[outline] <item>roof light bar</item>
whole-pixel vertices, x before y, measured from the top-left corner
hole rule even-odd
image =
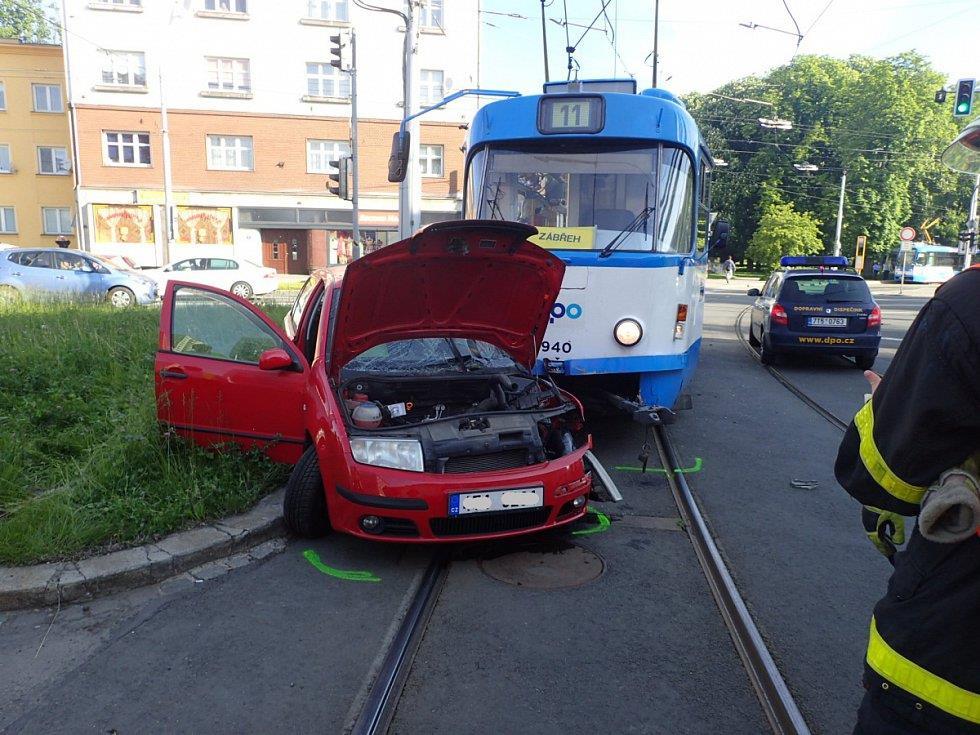
[[[785,267],[847,267],[849,263],[847,257],[843,256],[783,256],[780,260],[780,266]]]

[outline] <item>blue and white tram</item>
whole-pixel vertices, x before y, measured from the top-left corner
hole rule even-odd
[[[537,244],[553,250],[567,265],[561,293],[539,353],[538,369],[565,376],[567,382],[625,397],[638,419],[656,409],[677,407],[697,365],[701,341],[708,247],[723,244],[728,224],[718,221],[709,237],[709,184],[712,159],[695,123],[680,100],[662,89],[648,89],[638,94],[633,79],[545,85],[545,94],[497,101],[480,108],[471,124],[467,151],[465,195],[467,218],[515,220],[538,227]]]

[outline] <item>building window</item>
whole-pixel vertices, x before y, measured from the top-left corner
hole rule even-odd
[[[0,82],[0,110],[6,110],[6,105],[5,84],[4,82]]]
[[[329,173],[334,172],[330,162],[335,161],[344,156],[350,155],[350,146],[348,141],[326,140],[316,140],[312,139],[307,141],[307,167],[308,173]]]
[[[40,146],[37,148],[38,154],[38,172],[44,174],[67,175],[70,170],[70,166],[67,149],[63,147],[56,147]]]
[[[146,87],[145,56],[144,52],[116,51],[107,51],[102,70],[102,83],[106,85],[130,87]]]
[[[442,30],[444,22],[444,0],[428,0],[421,5],[419,19],[420,26],[424,28],[432,28]]]
[[[442,177],[444,168],[443,165],[443,155],[444,147],[441,145],[419,145],[419,163],[422,175],[430,177]]]
[[[207,57],[208,89],[214,91],[237,92],[251,92],[250,75],[250,63],[248,59],[242,59]]]
[[[420,69],[419,97],[419,101],[421,105],[426,106],[434,104],[442,100],[444,96],[444,72],[441,70]]]
[[[253,142],[251,136],[235,136],[207,135],[208,168],[218,170],[253,170]]]
[[[17,232],[15,211],[13,207],[8,207],[0,206],[0,233],[12,234]]]
[[[341,98],[350,98],[350,76],[328,63],[306,63],[308,90],[308,95],[312,97]]]
[[[41,112],[46,112],[59,113],[63,112],[63,105],[60,85],[38,84],[32,84],[34,107],[34,111]]]
[[[43,230],[43,234],[50,235],[72,234],[72,220],[71,213],[69,208],[54,207],[42,207]]]
[[[105,131],[103,135],[104,149],[103,149],[105,165],[118,166],[149,166],[151,161],[149,133],[143,132]]]
[[[206,11],[219,12],[247,13],[247,0],[204,0],[204,8]]]
[[[0,144],[0,173],[11,173],[11,165],[10,148],[8,144]]]
[[[122,9],[138,9],[142,8],[142,0],[89,0],[89,5],[104,6],[109,9],[113,9],[117,8]]]
[[[348,0],[309,0],[308,7],[308,17],[319,20],[345,22],[349,21],[348,6]]]

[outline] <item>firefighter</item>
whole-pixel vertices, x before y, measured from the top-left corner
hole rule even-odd
[[[973,474],[980,451],[980,269],[975,267],[958,275],[939,288],[914,321],[883,378],[867,372],[873,393],[849,426],[839,450],[834,474],[847,492],[863,504],[862,519],[871,542],[895,564],[886,593],[874,608],[865,665],[865,693],[854,734],[980,733],[980,528],[980,518],[970,517],[966,533],[953,537],[934,533],[935,525],[924,526],[920,517],[905,551],[895,552],[905,540],[905,517],[918,516],[924,497],[954,497],[940,486],[952,477],[959,480],[958,492],[966,492],[974,501],[978,486]]]

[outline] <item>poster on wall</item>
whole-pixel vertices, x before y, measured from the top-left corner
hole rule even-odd
[[[232,245],[232,208],[189,207],[177,206],[177,240],[180,244],[203,245]]]
[[[155,242],[153,214],[153,207],[146,205],[117,205],[95,204],[93,209],[95,228],[95,239],[97,243],[151,244]]]

